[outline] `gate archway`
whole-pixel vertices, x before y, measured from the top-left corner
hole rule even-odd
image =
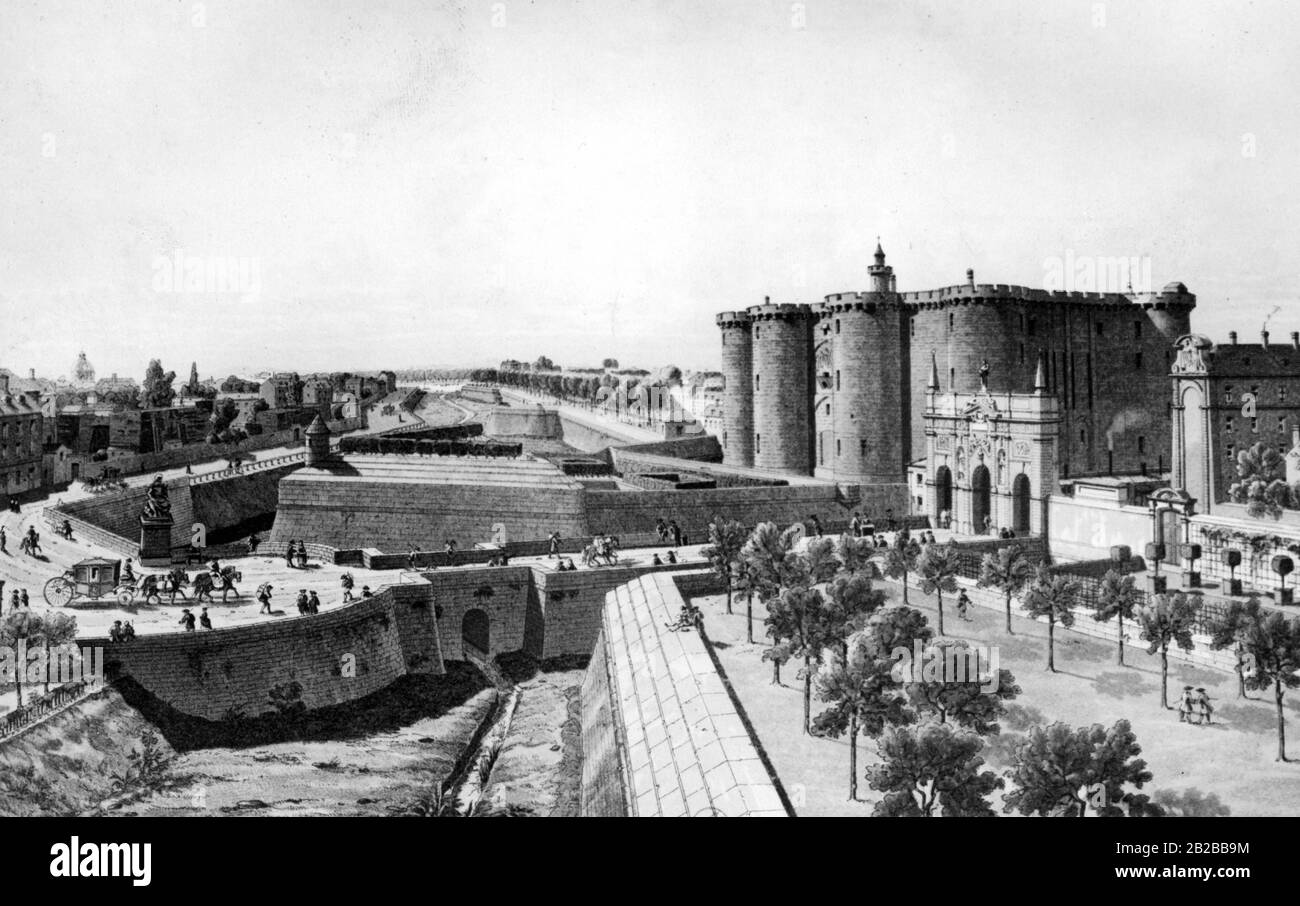
[[[984,534],[987,530],[985,523],[991,514],[991,483],[989,470],[986,466],[980,465],[973,470],[971,481],[972,511],[972,532],[976,534]]]
[[[1018,533],[1026,533],[1030,531],[1030,513],[1031,497],[1029,477],[1022,472],[1014,478],[1012,489],[1013,516],[1012,525],[1013,530]]]
[[[940,466],[935,474],[934,490],[935,510],[933,514],[935,518],[935,524],[940,525],[939,521],[946,512],[951,516],[952,508],[952,472],[947,466]]]
[[[462,642],[471,646],[484,654],[490,654],[490,620],[487,613],[480,609],[475,608],[467,611],[464,615],[462,622]]]

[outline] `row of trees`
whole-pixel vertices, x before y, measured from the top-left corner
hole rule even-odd
[[[1021,693],[1010,670],[998,670],[997,678],[900,669],[900,653],[921,652],[929,664],[971,663],[972,651],[964,641],[944,638],[944,595],[956,592],[961,558],[953,545],[921,545],[901,534],[885,555],[884,572],[903,583],[903,604],[887,607],[884,594],[873,587],[872,543],[851,537],[813,539],[800,551],[801,528],[761,524],[751,534],[735,521],[714,521],[705,554],[726,584],[728,614],[737,591],[746,598],[747,639],[753,641],[752,600],[757,597],[768,612],[764,625],[771,642],[762,657],[773,664],[773,682],[779,683],[782,665],[796,659],[803,686],[803,732],[850,740],[849,797],[857,799],[859,734],[875,738],[882,762],[864,773],[871,787],[883,793],[876,815],[992,815],[989,794],[1010,784],[1003,810],[1046,815],[1151,815],[1164,813],[1139,789],[1151,779],[1128,721],[1074,729],[1060,723],[1032,729],[1016,749],[1005,778],[983,768],[985,739],[999,733],[1006,702]],[[1243,689],[1273,686],[1278,702],[1279,759],[1284,759],[1283,689],[1299,684],[1300,636],[1280,614],[1264,614],[1256,603],[1235,606],[1214,642],[1215,647],[1237,646],[1251,672],[1239,671]],[[1095,619],[1121,621],[1119,661],[1123,660],[1123,620],[1137,623],[1151,653],[1162,657],[1162,707],[1167,707],[1168,652],[1172,644],[1189,651],[1196,606],[1186,595],[1159,596],[1147,605],[1129,577],[1113,572],[1103,581]],[[1049,632],[1048,669],[1054,672],[1055,625],[1072,626],[1079,588],[1074,578],[1032,566],[1017,547],[987,553],[981,564],[980,584],[1003,592],[1009,633],[1012,600],[1019,596],[1028,615],[1046,617]],[[937,636],[925,615],[906,603],[912,575],[925,593],[937,595]],[[827,707],[813,717],[813,695]]]
[[[59,611],[50,611],[39,615],[26,608],[10,612],[0,620],[0,645],[11,651],[17,651],[23,642],[29,652],[47,648],[53,649],[74,642],[78,631],[75,616]],[[23,686],[27,665],[15,662],[14,680],[16,688],[17,707],[23,707]],[[43,676],[44,691],[48,693],[50,670],[46,669]]]
[[[1229,487],[1229,497],[1232,502],[1246,505],[1248,514],[1254,518],[1270,517],[1279,520],[1286,509],[1300,509],[1300,482],[1293,486],[1287,484],[1285,458],[1276,448],[1260,442],[1238,452],[1235,463],[1236,479]]]

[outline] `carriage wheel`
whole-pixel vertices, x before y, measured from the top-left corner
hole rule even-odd
[[[156,592],[146,596],[145,600],[146,604],[156,606],[161,604],[161,596]]]
[[[75,588],[72,583],[62,577],[55,577],[48,581],[44,588],[44,597],[50,605],[58,607],[65,606],[71,602],[75,596]]]
[[[116,599],[119,606],[128,607],[132,602],[134,598],[134,591],[130,586],[119,588],[116,594]]]

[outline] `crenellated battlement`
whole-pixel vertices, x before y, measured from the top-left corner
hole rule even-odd
[[[811,317],[811,308],[808,304],[798,303],[768,303],[760,305],[753,306],[746,310],[751,321],[764,320],[768,321],[777,320],[801,320]]]
[[[722,329],[742,327],[747,327],[751,324],[751,319],[748,313],[743,311],[726,311],[718,313],[716,317],[716,324]]]

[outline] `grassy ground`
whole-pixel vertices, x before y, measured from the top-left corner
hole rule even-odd
[[[1001,613],[972,606],[968,623],[959,620],[950,602],[945,603],[947,635],[998,648],[1001,668],[1012,670],[1023,693],[1013,704],[1000,736],[992,740],[985,754],[992,769],[1007,767],[1014,744],[1027,726],[1063,721],[1074,727],[1130,719],[1154,779],[1143,791],[1182,795],[1190,791],[1217,795],[1233,815],[1294,815],[1300,805],[1300,695],[1286,706],[1294,762],[1276,763],[1276,723],[1272,698],[1238,700],[1235,675],[1170,663],[1170,702],[1184,685],[1205,686],[1217,709],[1212,726],[1180,724],[1176,712],[1160,707],[1160,663],[1141,648],[1126,649],[1126,666],[1117,666],[1114,645],[1073,633],[1057,631],[1056,674],[1046,671],[1046,625],[1013,617],[1014,636],[1005,636]],[[744,601],[736,601],[735,615],[726,615],[724,595],[698,599],[719,658],[800,815],[868,815],[879,796],[859,777],[859,802],[848,802],[848,742],[802,734],[802,687],[793,664],[783,669],[783,686],[771,685],[771,664],[761,661],[763,608],[755,601],[755,645],[745,642]],[[934,600],[910,588],[909,601],[936,623]],[[873,740],[859,738],[859,769],[877,762]],[[901,587],[882,582],[891,603],[901,603]],[[1000,793],[995,793],[994,806],[1001,809]],[[820,709],[814,693],[813,715]]]

